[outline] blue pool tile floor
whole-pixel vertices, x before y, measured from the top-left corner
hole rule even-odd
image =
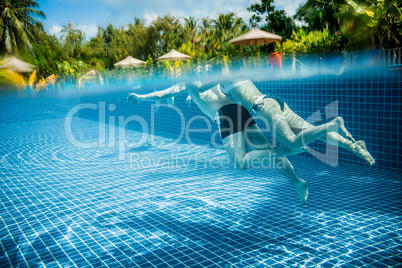
[[[301,210],[295,191],[290,184],[277,170],[264,168],[242,171],[229,166],[219,169],[214,161],[228,160],[225,151],[187,144],[172,145],[172,139],[156,136],[152,143],[147,141],[137,148],[126,149],[125,160],[119,159],[119,149],[107,142],[104,148],[79,148],[66,138],[63,118],[51,120],[0,125],[0,266],[5,267],[290,267],[402,267],[402,185],[401,174],[372,168],[341,164],[336,169],[314,159],[294,157],[290,159],[299,175],[310,183],[308,204]],[[97,122],[74,117],[73,132],[75,139],[84,142],[97,141],[99,130]],[[142,133],[128,129],[125,136],[132,140],[140,140]]]

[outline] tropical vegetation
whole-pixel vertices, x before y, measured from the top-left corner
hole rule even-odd
[[[1,0],[0,5],[0,49],[2,53],[18,53],[24,49],[29,49],[31,42],[35,42],[35,32],[39,30],[43,31],[43,24],[35,17],[42,18],[46,18],[46,15],[42,11],[35,9],[39,7],[39,2],[32,0]]]
[[[41,20],[47,17],[39,8],[39,2],[35,0],[0,0],[0,58],[6,58],[11,55],[17,55],[24,60],[37,66],[37,77],[45,77],[54,73],[67,77],[77,77],[95,68],[99,71],[114,70],[112,65],[130,55],[146,62],[145,69],[155,67],[170,71],[175,70],[173,63],[156,61],[157,58],[174,48],[192,57],[191,61],[185,64],[217,64],[225,67],[236,58],[246,58],[250,62],[255,62],[253,46],[234,46],[227,41],[256,26],[262,29],[283,36],[283,42],[275,45],[259,45],[258,50],[258,62],[266,62],[271,52],[275,51],[290,54],[316,53],[321,54],[338,53],[349,50],[394,48],[400,46],[402,39],[402,0],[308,0],[298,8],[295,17],[288,16],[285,11],[276,8],[273,0],[264,0],[250,5],[247,9],[252,15],[248,23],[233,13],[218,13],[211,17],[197,18],[193,17],[181,18],[169,15],[158,17],[148,24],[140,18],[133,18],[133,22],[123,26],[109,24],[105,27],[99,26],[96,35],[88,39],[73,22],[68,22],[62,29],[60,38],[45,32]],[[184,66],[180,61],[175,64]],[[0,81],[5,76],[0,74]]]

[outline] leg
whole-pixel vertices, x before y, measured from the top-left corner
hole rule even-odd
[[[266,138],[257,125],[258,124],[256,124],[249,126],[246,130],[245,134],[245,138],[248,146],[252,147],[253,149],[260,150],[269,149],[273,149],[273,148]]]
[[[272,149],[270,145],[265,145],[265,149],[258,150],[254,150],[249,152],[247,150],[247,142],[245,138],[244,132],[238,132],[225,137],[222,141],[225,149],[231,158],[234,163],[236,168],[242,169],[246,169],[253,168],[273,162],[277,156],[275,149]]]
[[[282,174],[286,176],[295,188],[299,197],[301,208],[306,203],[308,195],[308,185],[307,181],[304,180],[299,177],[295,171],[293,167],[289,161],[286,157],[282,157],[277,159],[277,168]]]
[[[367,150],[364,141],[358,141],[354,143],[350,140],[346,139],[339,134],[334,132],[331,132],[319,138],[320,140],[336,146],[339,146],[350,151],[366,161],[371,165],[375,163],[374,159]],[[292,131],[297,134],[304,130],[304,129],[312,127],[313,125],[304,120],[304,119],[295,113],[288,107],[286,102],[283,113]]]
[[[254,145],[264,149],[255,150],[247,153],[247,143],[243,132],[239,132],[231,135],[223,139],[224,146],[229,155],[235,163],[235,167],[242,169],[250,168],[257,163],[264,164],[264,160],[271,161],[280,172],[286,176],[295,188],[299,196],[301,206],[303,206],[306,202],[308,194],[308,183],[297,175],[293,167],[286,157],[281,157],[275,158],[275,149],[273,149],[259,129],[257,125],[253,125],[246,129],[247,135]],[[253,164],[254,157],[262,159]],[[293,153],[289,150],[290,153]]]
[[[299,133],[296,136],[291,129],[283,113],[280,109],[279,104],[275,100],[271,99],[264,99],[263,102],[265,102],[258,111],[256,114],[266,119],[271,127],[271,130],[273,134],[279,141],[292,150],[296,151],[307,145],[312,142],[329,132],[337,132],[348,137],[352,137],[351,136],[344,127],[343,119],[339,117],[336,118],[330,122],[319,126],[314,126],[304,129]]]
[[[266,138],[257,125],[258,124],[254,124],[247,128],[245,132],[245,137],[247,145],[256,150],[272,149],[273,148]],[[288,156],[298,154],[304,152],[308,152],[303,148],[294,152],[287,147],[281,144],[280,146],[275,148],[275,151],[278,156]]]

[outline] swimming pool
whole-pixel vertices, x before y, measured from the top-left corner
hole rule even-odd
[[[316,267],[354,267],[366,265],[376,267],[394,267],[402,263],[401,252],[402,186],[401,173],[394,166],[378,168],[367,167],[353,156],[341,151],[339,157],[344,159],[333,168],[318,159],[295,156],[290,159],[298,174],[309,181],[309,201],[303,209],[299,208],[297,195],[286,178],[273,168],[260,168],[242,171],[234,169],[224,151],[211,145],[205,137],[211,133],[193,133],[190,144],[185,138],[178,141],[177,123],[182,119],[175,109],[163,106],[158,114],[152,114],[149,104],[129,105],[125,102],[127,88],[123,87],[111,93],[109,91],[67,95],[63,93],[38,95],[20,94],[3,97],[0,134],[1,151],[0,264],[5,267],[65,267],[69,266],[90,267],[273,267],[301,266]],[[333,97],[339,99],[341,116],[349,116],[351,133],[366,140],[374,156],[378,158],[378,151],[386,152],[376,140],[380,138],[365,130],[367,121],[360,121],[381,110],[371,106],[366,113],[358,113],[363,101],[348,111],[344,110],[345,99],[350,100],[351,95],[343,95],[328,82],[329,77],[310,78],[330,84],[323,95],[310,80],[261,82],[260,86],[267,89],[291,87],[282,93],[297,111],[299,103],[310,99],[311,106],[300,113],[305,115],[332,102]],[[140,115],[150,126],[153,119],[156,132],[152,135],[144,135],[143,127],[138,120],[123,125],[129,115]],[[201,113],[195,108],[184,107],[182,97],[176,100],[187,124],[190,117]],[[118,146],[123,133],[128,142],[139,142],[131,148]],[[396,93],[399,89],[393,85],[391,107],[401,98]],[[193,121],[193,129],[205,129],[205,121]],[[378,89],[366,93],[348,93],[360,96],[382,94]],[[396,140],[391,129],[381,136]],[[301,92],[294,90],[296,86],[310,85]],[[367,103],[378,104],[378,99],[369,97]],[[217,131],[212,124],[210,132]],[[382,120],[379,114],[374,120]]]

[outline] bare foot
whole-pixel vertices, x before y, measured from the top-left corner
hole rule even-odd
[[[300,206],[302,207],[306,204],[308,195],[308,182],[302,179],[299,179],[302,181],[295,186],[295,188],[299,196],[300,202]]]
[[[344,122],[343,118],[338,116],[334,120],[330,121],[333,122],[338,128],[338,130],[336,132],[343,136],[343,137],[348,138],[353,142],[356,142],[354,138],[352,136],[347,130],[344,124]]]
[[[364,141],[360,140],[353,144],[353,152],[358,156],[365,160],[370,164],[368,165],[373,165],[375,162],[375,160],[370,154],[367,150]]]

